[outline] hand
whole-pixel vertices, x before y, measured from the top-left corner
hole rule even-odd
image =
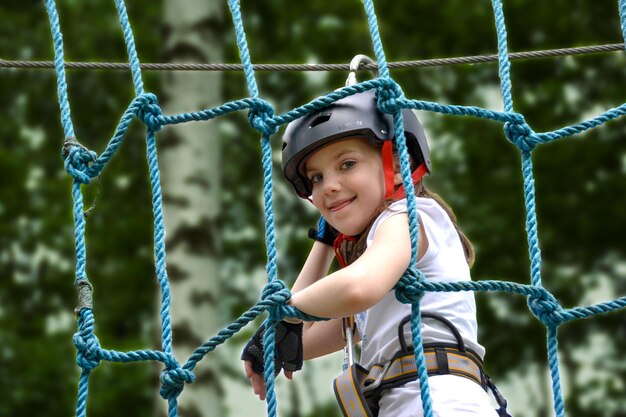
[[[265,384],[263,376],[254,372],[252,368],[252,362],[248,361],[244,361],[244,368],[246,376],[249,380],[252,386],[254,394],[258,396],[261,401],[264,401],[266,397]],[[293,378],[293,371],[282,370],[287,379],[292,380]]]
[[[275,342],[275,375],[279,375],[281,368],[288,379],[292,379],[293,372],[301,369],[303,362],[302,331],[303,327],[303,323],[290,323],[283,321],[277,323],[276,327]],[[244,364],[246,376],[249,378],[255,393],[261,400],[265,399],[265,387],[263,377],[264,368],[263,345],[263,337],[265,333],[265,322],[257,331],[244,348],[241,357],[245,362]]]
[[[312,239],[333,247],[334,242],[338,235],[338,231],[334,228],[327,222],[323,216],[320,216],[317,229],[313,228],[309,229],[308,236]]]

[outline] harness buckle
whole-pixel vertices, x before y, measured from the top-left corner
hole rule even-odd
[[[389,369],[393,362],[393,359],[384,364],[382,369],[374,381],[366,385],[362,390],[363,395],[367,395],[369,392],[374,391],[380,386],[384,379]]]

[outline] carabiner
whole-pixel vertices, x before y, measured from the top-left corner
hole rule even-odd
[[[343,369],[344,371],[355,363],[354,354],[354,333],[355,325],[354,316],[351,316],[342,318],[343,335],[346,345],[344,348],[344,356]]]
[[[356,71],[358,71],[360,64],[363,62],[370,64],[376,64],[376,62],[369,57],[363,54],[358,54],[351,60],[350,65],[350,72],[346,81],[345,86],[350,86],[355,84],[358,82],[356,76]],[[378,70],[372,70],[375,77],[379,76]]]

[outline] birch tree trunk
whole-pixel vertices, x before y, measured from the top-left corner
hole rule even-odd
[[[216,231],[216,221],[220,208],[220,153],[217,121],[204,122],[191,122],[164,129],[160,136],[160,155],[163,173],[164,212],[167,234],[168,272],[171,284],[172,302],[172,324],[174,339],[174,350],[177,360],[183,364],[194,350],[219,330],[219,310],[220,288],[217,260],[219,235]],[[217,35],[223,18],[221,2],[216,0],[166,0],[164,4],[164,49],[166,62],[222,62],[221,42]],[[221,105],[221,74],[216,72],[167,72],[163,79],[164,85],[161,103],[165,115],[200,110]],[[195,368],[196,382],[187,385],[179,398],[179,416],[184,417],[224,416],[222,385],[217,375],[215,360],[204,360]],[[159,397],[158,415],[166,415],[167,404]]]

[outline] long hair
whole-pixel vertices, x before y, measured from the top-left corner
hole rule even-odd
[[[475,253],[473,245],[467,236],[463,233],[458,224],[456,216],[447,202],[438,194],[430,190],[420,181],[416,189],[416,196],[421,197],[430,198],[437,202],[446,213],[454,226],[456,231],[459,236],[463,249],[466,261],[471,268],[474,263],[475,259]]]
[[[467,236],[461,230],[458,225],[457,219],[452,209],[442,197],[427,188],[422,180],[415,186],[415,195],[418,197],[431,198],[446,212],[459,236],[467,263],[471,267],[475,260],[475,254],[473,245]],[[340,249],[347,264],[351,264],[363,254],[367,246],[367,237],[375,220],[394,200],[386,200],[375,213],[364,230],[360,235],[356,236],[356,240],[352,241],[345,240]]]

